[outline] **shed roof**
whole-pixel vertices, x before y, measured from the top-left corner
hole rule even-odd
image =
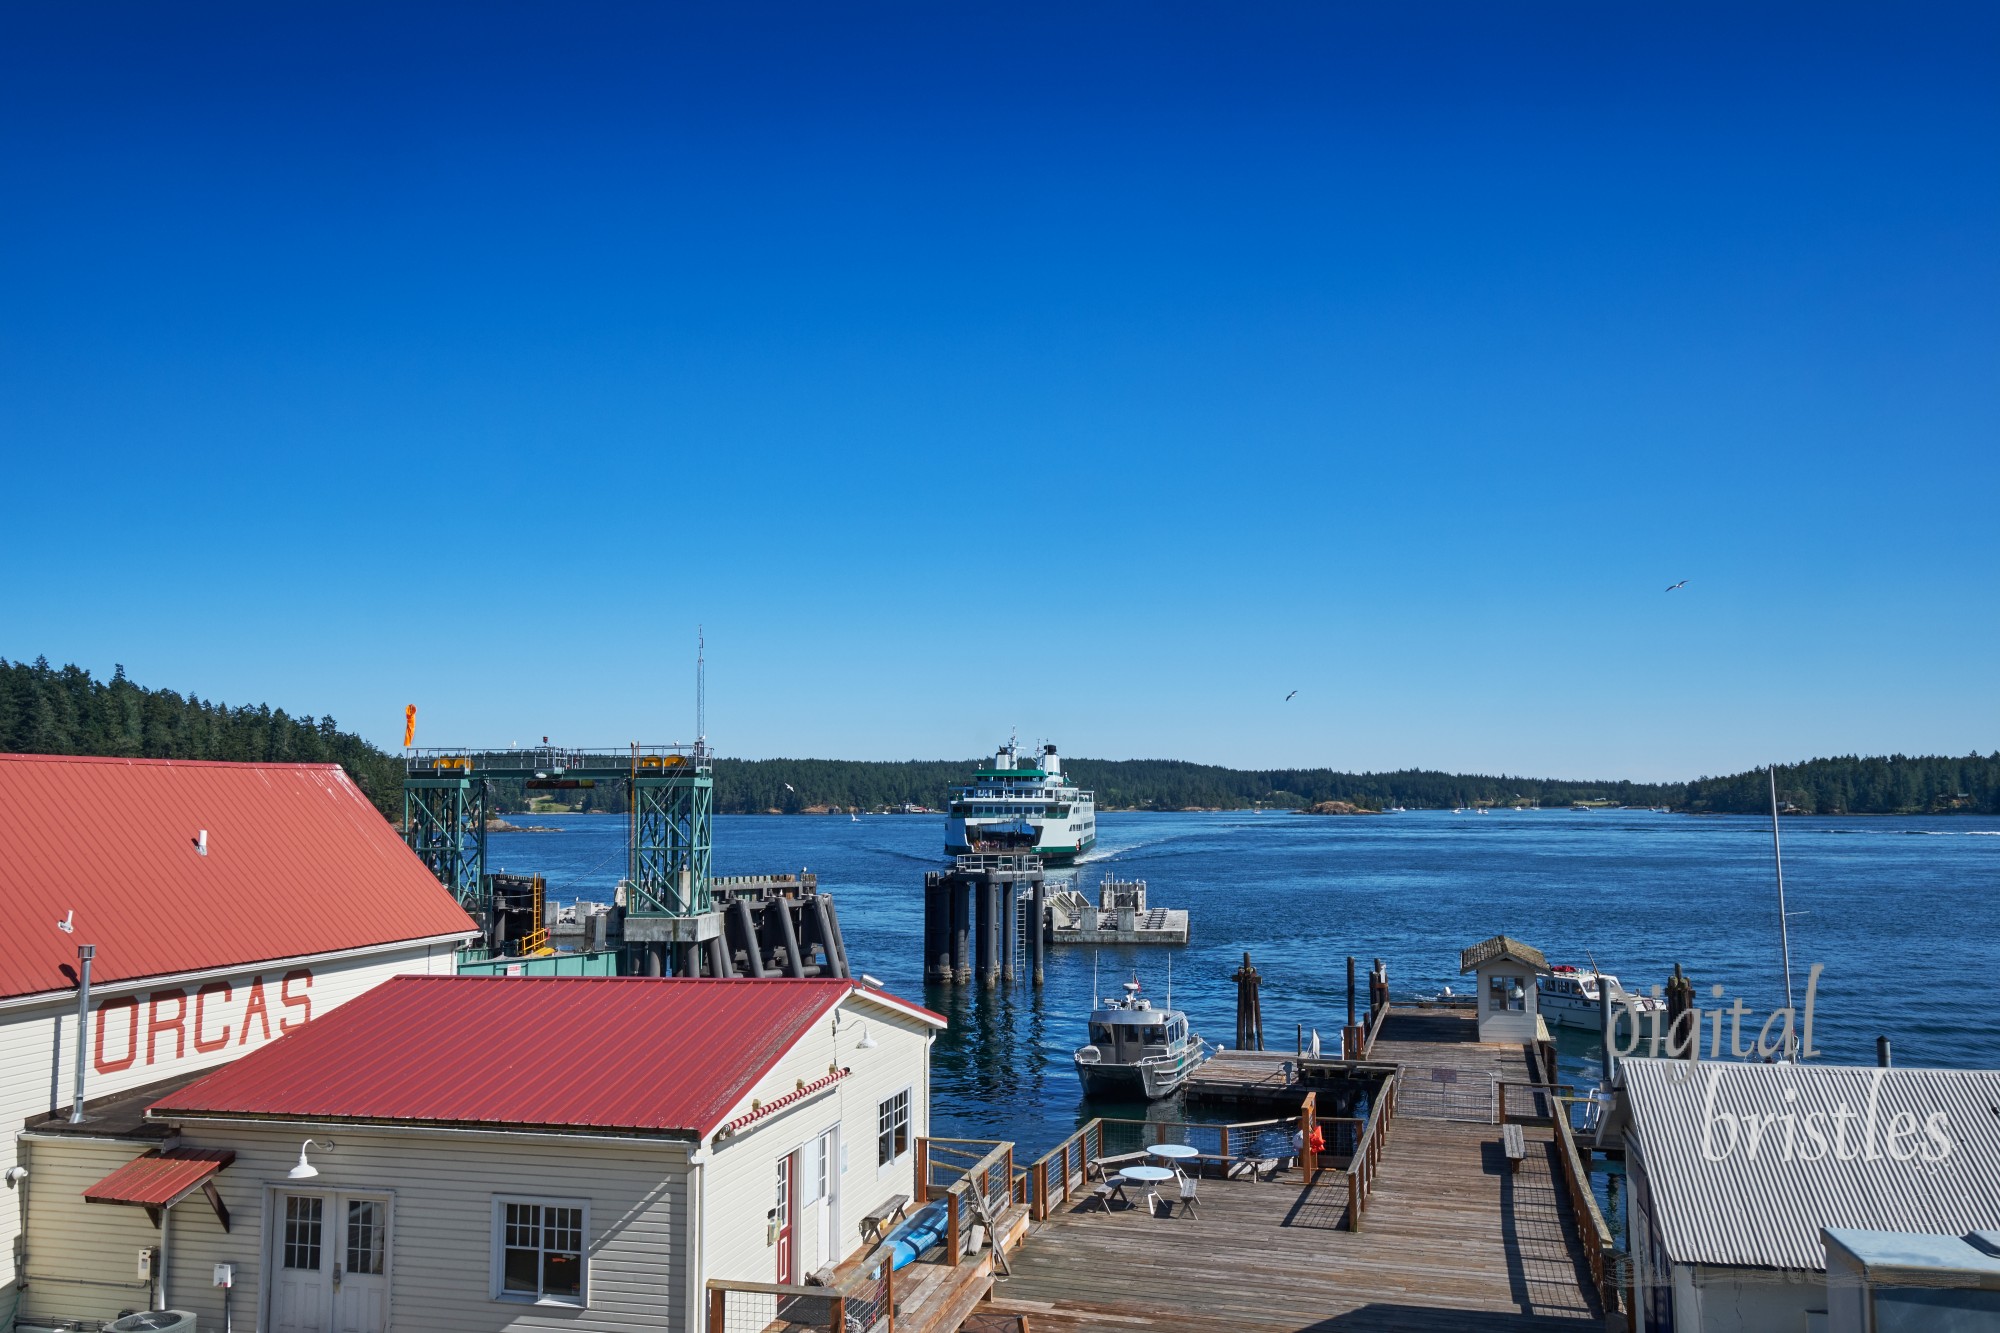
[[[86,1201],[158,1207],[170,1206],[195,1190],[234,1161],[234,1151],[174,1148],[151,1150],[122,1165],[83,1191]]]
[[[939,1028],[946,1020],[921,1007],[844,979],[721,979],[440,976],[396,977],[153,1105],[149,1114],[170,1118],[214,1116],[617,1132],[675,1137],[704,1137],[722,1125],[730,1112],[793,1045],[842,1001],[853,995]]]
[[[1551,972],[1550,967],[1541,951],[1527,944],[1503,935],[1498,935],[1461,951],[1461,974],[1470,973],[1482,964],[1502,958],[1520,963],[1542,973]]]
[[[1622,1060],[1623,1101],[1667,1254],[1675,1263],[1817,1271],[1824,1268],[1821,1228],[1958,1234],[1994,1224],[2000,1212],[2000,1071],[1700,1062],[1637,1058]],[[1936,1126],[1949,1150],[1919,1131],[1912,1160],[1898,1160],[1886,1135],[1893,1123]],[[1814,1158],[1814,1132],[1828,1144]],[[1866,1156],[1870,1124],[1875,1157]],[[1756,1117],[1757,1129],[1744,1129],[1745,1117]]]
[[[0,845],[7,849],[0,886],[14,930],[0,957],[0,1000],[74,989],[77,945],[94,944],[93,981],[97,985],[472,933],[475,925],[336,764],[255,764],[0,754]],[[196,846],[203,829],[208,835],[206,856]]]

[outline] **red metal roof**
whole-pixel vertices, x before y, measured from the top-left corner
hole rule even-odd
[[[9,927],[7,947],[0,949],[0,999],[74,989],[77,944],[95,944],[94,985],[470,932],[474,924],[337,765],[249,764],[0,754],[0,900]],[[201,830],[208,832],[207,855],[196,848]],[[73,934],[55,928],[73,912]]]
[[[83,1191],[84,1197],[89,1202],[166,1207],[182,1198],[234,1161],[234,1151],[174,1148],[167,1150],[152,1150],[123,1165]]]
[[[721,1126],[729,1112],[786,1052],[850,993],[882,1002],[894,1000],[842,979],[543,978],[469,976],[397,977],[152,1105],[153,1116],[217,1115],[524,1127],[705,1136]],[[834,1063],[831,1032],[824,1034],[829,1068]],[[893,1002],[939,1023],[928,1010]]]

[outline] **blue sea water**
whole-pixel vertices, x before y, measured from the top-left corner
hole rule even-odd
[[[1088,894],[1106,870],[1147,880],[1153,904],[1190,909],[1192,943],[1176,949],[1051,950],[1045,986],[963,992],[922,984],[922,875],[942,862],[942,818],[921,816],[720,816],[714,824],[714,872],[720,875],[810,870],[835,897],[852,963],[952,1019],[934,1048],[933,1133],[1009,1140],[1038,1153],[1104,1107],[1086,1106],[1069,1062],[1091,1003],[1093,952],[1104,990],[1136,972],[1150,995],[1163,997],[1171,956],[1173,999],[1210,1040],[1234,1040],[1235,971],[1247,949],[1262,975],[1267,1047],[1291,1049],[1300,1027],[1333,1044],[1345,1015],[1345,958],[1384,959],[1396,997],[1469,986],[1456,970],[1460,948],[1500,932],[1533,943],[1556,962],[1597,962],[1635,988],[1663,982],[1677,961],[1694,977],[1705,1009],[1741,996],[1758,1016],[1784,1005],[1769,820],[1624,811],[1542,811],[1337,817],[1242,813],[1101,814],[1099,848],[1070,874]],[[1809,967],[1821,963],[1813,1036],[1826,1061],[1872,1063],[1876,1036],[1890,1036],[1898,1064],[2000,1066],[2000,818],[1853,817],[1786,820],[1782,829],[1795,987],[1802,1002]],[[625,865],[625,820],[607,815],[514,817],[561,831],[492,835],[490,865],[548,876],[554,896],[607,899]],[[1567,1028],[1558,1033],[1567,1075],[1594,1082],[1596,1039]]]

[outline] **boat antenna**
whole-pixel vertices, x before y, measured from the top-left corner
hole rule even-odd
[[[1170,953],[1167,958],[1167,976],[1165,1005],[1168,1010],[1172,1010],[1172,957]]]
[[[1093,1011],[1099,1007],[1099,998],[1098,966],[1099,956],[1098,951],[1093,951],[1093,995],[1091,1007]]]
[[[1793,985],[1789,954],[1788,919],[1786,910],[1779,826],[1779,810],[1775,779],[1775,763],[1769,766],[1773,846],[1777,888],[1782,959],[1788,1011],[1793,1009]]]

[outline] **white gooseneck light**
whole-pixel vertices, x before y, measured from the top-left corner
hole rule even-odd
[[[325,1150],[331,1150],[336,1146],[334,1141],[307,1139],[302,1143],[298,1163],[287,1172],[288,1178],[294,1180],[315,1178],[320,1174],[319,1170],[310,1163],[307,1156],[307,1148],[318,1147]]]

